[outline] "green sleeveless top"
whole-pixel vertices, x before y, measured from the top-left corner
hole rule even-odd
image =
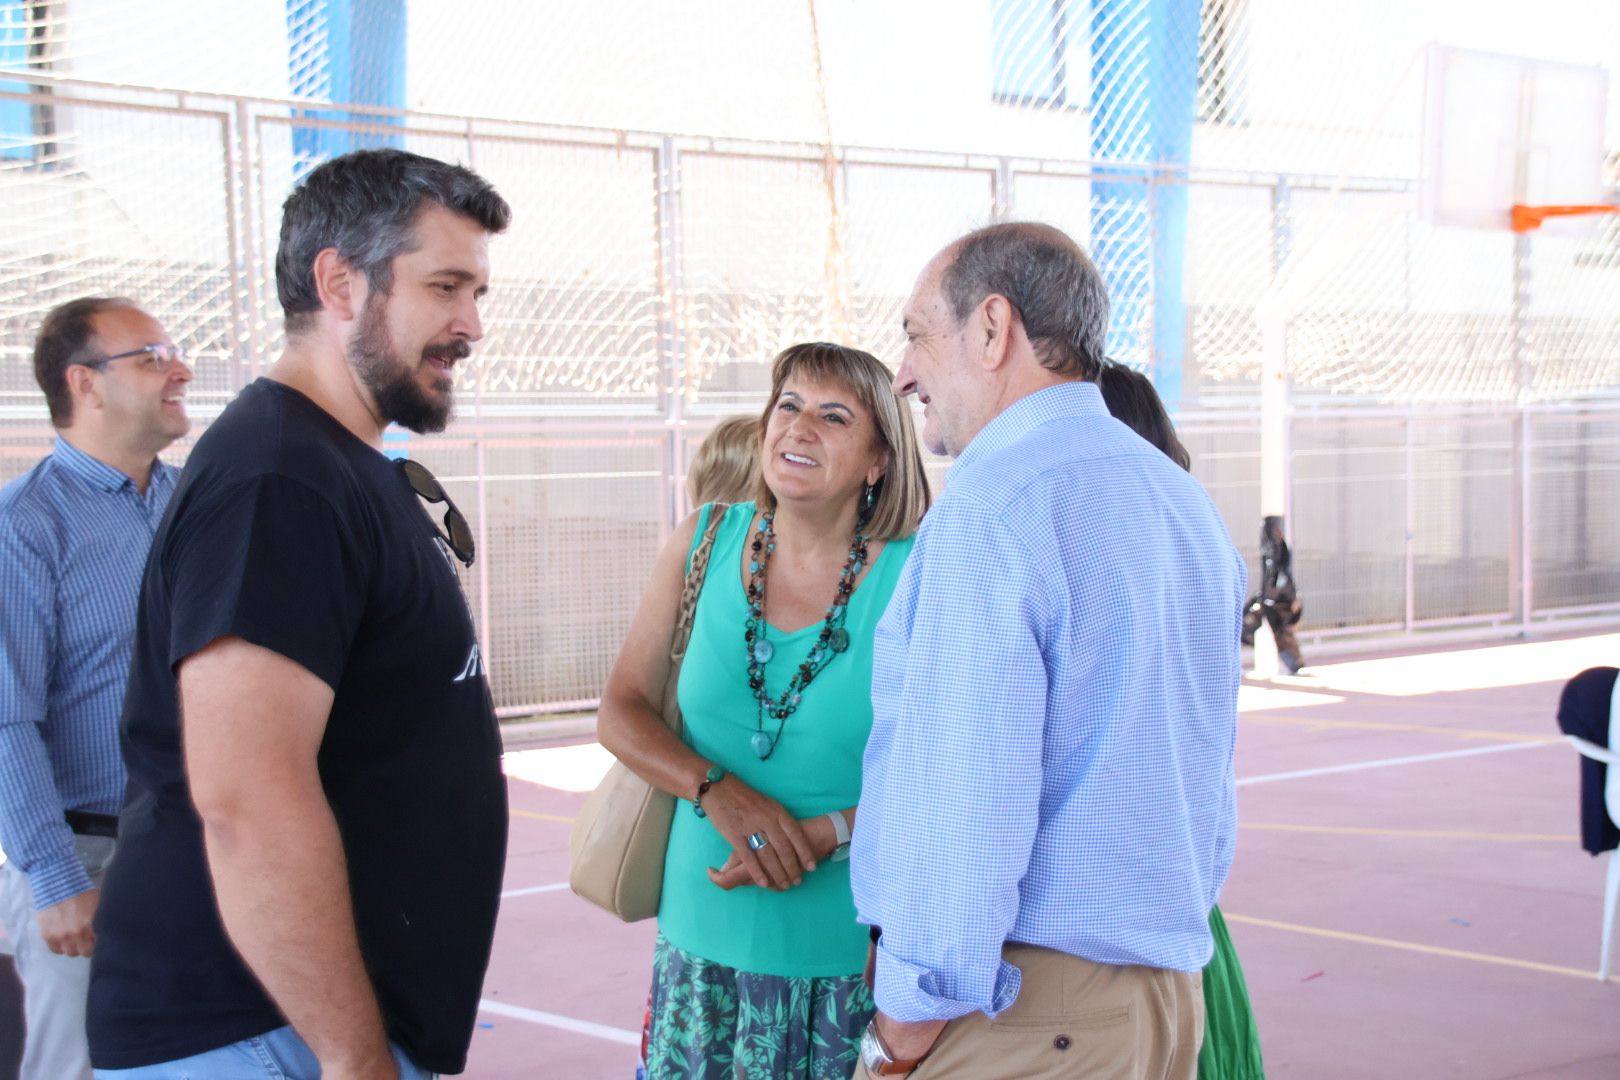
[[[802,819],[858,804],[863,754],[872,723],[871,688],[874,628],[886,607],[914,540],[887,541],[851,598],[844,620],[851,647],[833,658],[805,691],[800,706],[787,720],[771,758],[761,762],[750,747],[759,710],[748,681],[743,633],[747,610],[741,574],[742,551],[753,535],[755,504],[732,505],[721,520],[677,687],[686,743],[706,759],[719,764]],[[679,801],[668,844],[659,918],[659,930],[675,947],[749,973],[797,977],[851,976],[865,968],[868,934],[856,921],[847,861],[822,860],[800,885],[780,893],[750,885],[727,892],[711,884],[705,868],[723,866],[732,849],[710,821],[696,816],[689,801]],[[766,667],[766,692],[778,697],[820,633],[820,621],[793,634],[768,630],[776,652]],[[693,544],[706,530],[710,508],[703,508]]]

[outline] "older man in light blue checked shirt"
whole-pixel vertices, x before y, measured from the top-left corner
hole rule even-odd
[[[1070,238],[1047,225],[1001,224],[960,238],[929,262],[903,312],[907,346],[894,389],[924,403],[923,437],[932,452],[956,456],[946,492],[927,517],[875,640],[874,713],[852,853],[853,892],[861,920],[878,928],[873,979],[879,1011],[867,1033],[857,1077],[906,1074],[926,1057],[929,1080],[1046,1076],[1194,1078],[1204,1020],[1200,972],[1213,951],[1207,918],[1231,863],[1235,837],[1234,739],[1246,570],[1207,494],[1182,468],[1109,415],[1095,382],[1103,356],[1108,303],[1097,269]]]
[[[65,303],[48,312],[35,343],[34,370],[57,434],[51,454],[0,491],[0,733],[0,847],[9,859],[0,869],[0,917],[8,932],[25,995],[26,1033],[22,1080],[73,1080],[91,1077],[85,1030],[85,1007],[100,881],[115,846],[116,823],[126,781],[117,734],[131,654],[138,590],[152,538],[174,489],[178,470],[157,460],[157,454],[189,429],[185,395],[192,373],[162,326],[128,300],[90,296]]]

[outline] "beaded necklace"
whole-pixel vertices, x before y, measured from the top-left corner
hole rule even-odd
[[[841,573],[833,603],[827,608],[820,633],[810,651],[779,698],[773,700],[766,691],[765,668],[776,652],[766,633],[765,608],[766,576],[775,544],[773,524],[774,512],[764,513],[751,544],[749,585],[746,592],[749,610],[744,637],[748,663],[748,683],[757,703],[756,732],[751,741],[752,749],[761,760],[769,759],[780,740],[788,718],[795,712],[807,687],[835,656],[847,650],[851,641],[843,624],[855,577],[867,560],[867,542],[857,522],[849,553]],[[765,730],[767,715],[777,721],[775,736]]]

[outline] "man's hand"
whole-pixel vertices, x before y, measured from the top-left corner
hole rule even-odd
[[[879,1011],[873,1019],[879,1036],[892,1057],[897,1060],[911,1060],[921,1058],[931,1051],[948,1022],[941,1020],[908,1023],[892,1019]]]
[[[380,1057],[375,1055],[369,1061],[346,1064],[331,1064],[323,1063],[321,1073],[323,1080],[399,1080],[400,1074],[398,1066],[385,1046],[380,1053]]]
[[[38,911],[36,921],[43,940],[51,952],[65,956],[89,958],[92,954],[95,938],[91,924],[99,902],[99,889],[91,889]]]

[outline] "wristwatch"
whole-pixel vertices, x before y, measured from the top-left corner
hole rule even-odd
[[[909,1074],[918,1066],[924,1058],[906,1059],[894,1059],[878,1034],[875,1019],[864,1029],[861,1039],[860,1050],[863,1064],[870,1073],[877,1076],[892,1076]]]
[[[850,850],[851,834],[847,819],[842,811],[832,811],[825,815],[833,824],[837,844],[828,857],[832,861],[843,861],[848,859]]]

